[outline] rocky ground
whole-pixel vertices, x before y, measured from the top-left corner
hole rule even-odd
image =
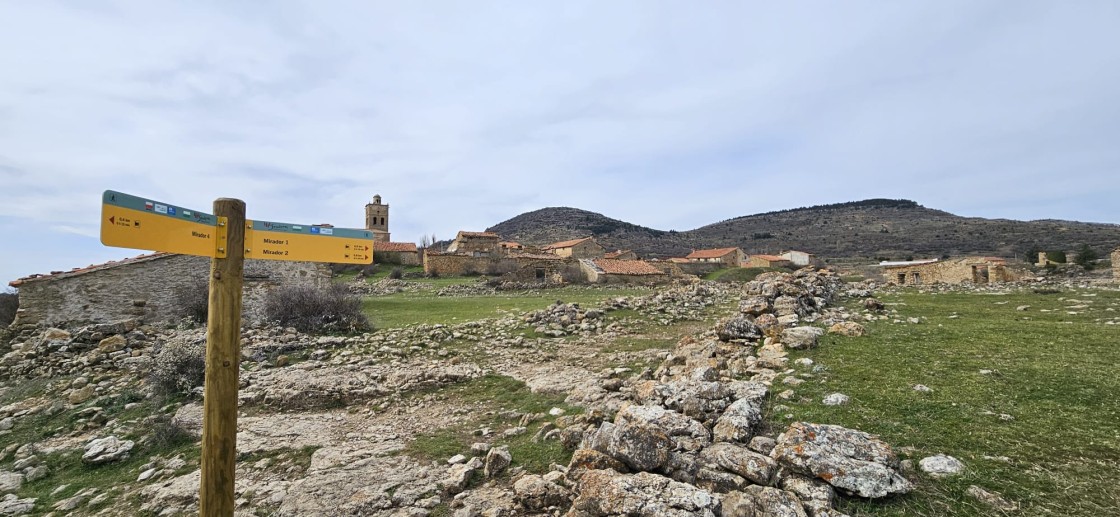
[[[790,365],[786,350],[814,348],[823,332],[860,336],[863,322],[893,318],[891,310],[872,297],[874,285],[845,286],[830,272],[803,270],[793,274],[767,273],[742,286],[694,282],[588,307],[562,303],[531,313],[457,325],[422,325],[345,337],[304,335],[292,329],[257,328],[244,331],[239,409],[237,515],[501,516],[506,515],[633,516],[841,516],[833,507],[837,497],[883,498],[904,494],[912,488],[891,445],[858,430],[805,421],[772,430],[761,418],[768,405],[790,397],[804,374],[820,367],[807,358]],[[175,515],[197,513],[198,456],[182,451],[160,454],[151,430],[161,417],[196,440],[201,431],[201,400],[196,381],[178,387],[190,395],[160,399],[155,395],[160,372],[203,350],[204,332],[199,329],[159,329],[128,321],[73,329],[16,329],[1,363],[0,435],[10,443],[0,457],[0,514]],[[449,389],[495,375],[515,378],[535,393],[563,397],[563,406],[540,412],[501,411],[455,396]],[[39,497],[26,497],[20,486],[45,486],[55,476],[44,459],[62,456],[86,466],[132,463],[119,484],[103,487],[59,484]],[[478,426],[483,412],[502,427],[479,427],[469,454],[433,458],[413,453],[416,438],[452,428]],[[507,441],[521,435],[562,450],[571,460],[532,469],[512,452]],[[688,329],[671,349],[609,349],[616,341],[658,328]],[[922,470],[952,475],[955,458],[923,459]],[[860,298],[859,311],[840,308],[833,302],[842,297]],[[377,293],[410,288],[393,281],[376,285]],[[21,431],[49,421],[50,433]],[[154,414],[135,414],[155,401]],[[825,403],[846,403],[840,393]],[[991,493],[993,505],[1010,504]]]

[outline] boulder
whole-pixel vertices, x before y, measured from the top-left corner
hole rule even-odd
[[[937,478],[949,477],[960,474],[964,469],[964,464],[956,458],[946,455],[941,454],[924,458],[919,461],[919,468],[931,476]]]
[[[484,474],[486,478],[491,478],[503,472],[508,468],[512,461],[512,457],[507,445],[490,449],[486,456],[484,468]]]
[[[840,393],[831,393],[825,397],[822,401],[823,404],[827,406],[834,406],[843,405],[848,403],[850,399],[847,395]]]
[[[72,404],[80,404],[92,398],[95,394],[95,389],[93,385],[87,385],[81,388],[71,391],[68,397],[68,401]]]
[[[864,326],[858,323],[852,322],[838,322],[829,327],[828,332],[830,334],[836,334],[851,337],[857,337],[865,335],[866,331]]]
[[[680,413],[657,406],[646,406],[630,404],[623,406],[616,416],[615,421],[616,425],[631,424],[637,424],[649,426],[659,429],[669,436],[675,443],[678,450],[696,451],[711,442],[710,434],[703,424]]]
[[[835,490],[825,482],[795,474],[791,474],[784,477],[780,484],[780,488],[797,496],[801,501],[808,513],[814,517],[819,517],[831,511],[835,498]]]
[[[808,517],[800,501],[796,495],[787,491],[772,487],[755,485],[747,488],[746,492],[755,498],[761,511],[758,517]]]
[[[765,391],[762,398],[742,398],[733,403],[719,418],[713,428],[713,440],[718,441],[738,442],[747,443],[752,437],[756,428],[762,419],[762,405],[765,395]]]
[[[34,498],[20,499],[13,494],[7,494],[0,502],[0,516],[16,516],[25,515],[31,513],[34,508],[37,499]]]
[[[110,353],[122,350],[127,346],[127,341],[124,336],[118,334],[116,335],[110,336],[103,339],[98,343],[98,349],[103,353]]]
[[[21,489],[25,479],[23,474],[7,471],[0,471],[0,494],[9,494],[17,492]]]
[[[614,470],[621,473],[629,472],[629,469],[621,462],[602,452],[592,449],[583,448],[575,450],[568,466],[569,470],[572,471],[579,469],[590,470]]]
[[[714,517],[720,514],[720,501],[711,493],[691,485],[674,481],[661,475],[644,472],[628,475],[606,470],[593,470],[584,474],[579,481],[579,495],[573,502],[569,516],[603,517],[624,515],[630,517]]]
[[[787,348],[797,350],[810,349],[817,346],[817,339],[825,332],[817,327],[794,327],[782,331],[780,340]]]
[[[780,435],[771,456],[790,471],[821,479],[833,486],[866,498],[876,498],[894,494],[908,493],[912,484],[898,473],[899,462],[889,445],[875,437],[863,432],[833,425],[796,422]]]
[[[768,485],[777,469],[777,463],[771,458],[752,451],[744,447],[726,442],[720,442],[712,445],[701,452],[701,458],[709,463],[742,477],[756,484]]]
[[[606,454],[622,462],[635,471],[653,471],[667,464],[674,444],[667,434],[658,429],[643,425],[625,424],[616,425],[608,441]]]
[[[95,465],[119,461],[127,458],[134,446],[134,442],[130,440],[121,440],[114,436],[108,436],[108,437],[92,440],[85,447],[85,452],[81,458],[84,463]]]
[[[717,335],[720,340],[725,342],[736,340],[756,341],[760,340],[763,336],[761,328],[743,315],[740,315],[722,320],[717,324]]]
[[[515,500],[525,509],[534,512],[546,510],[550,507],[561,506],[568,502],[570,494],[567,489],[555,483],[546,480],[540,475],[526,475],[516,481],[513,486]]]
[[[740,301],[739,308],[740,313],[755,316],[770,312],[771,308],[771,304],[769,298],[759,295],[745,297]]]

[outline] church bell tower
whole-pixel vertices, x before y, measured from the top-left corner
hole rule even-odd
[[[373,196],[372,203],[365,205],[366,223],[366,228],[374,233],[374,240],[382,242],[390,242],[390,234],[388,230],[388,217],[389,205],[382,204],[382,197],[378,194]]]

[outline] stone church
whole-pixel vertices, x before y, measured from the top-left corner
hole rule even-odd
[[[365,206],[366,223],[364,227],[374,233],[374,241],[381,242],[391,242],[389,230],[388,232],[389,205],[382,203],[382,197],[378,194],[373,196],[372,202]]]

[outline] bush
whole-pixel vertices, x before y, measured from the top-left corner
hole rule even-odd
[[[0,294],[0,327],[7,326],[13,322],[19,306],[18,294],[15,292],[4,292]]]
[[[151,446],[157,450],[165,450],[174,448],[183,445],[195,442],[195,437],[190,432],[174,421],[173,416],[169,414],[161,414],[149,418],[146,422],[147,429],[146,430],[149,437]]]
[[[175,313],[178,317],[187,319],[197,324],[207,324],[208,316],[209,287],[207,278],[201,278],[176,289],[173,294],[175,304]]]
[[[401,279],[403,276],[403,269],[399,267],[393,268],[387,278],[394,279]]]
[[[293,286],[274,289],[266,297],[264,310],[267,319],[286,327],[293,327],[302,332],[313,333],[350,332],[369,330],[371,324],[362,312],[360,298],[349,293],[345,286],[336,284],[324,288],[305,286]]]
[[[1075,255],[1073,262],[1078,265],[1083,267],[1088,270],[1093,268],[1097,259],[1100,258],[1098,254],[1086,244],[1083,244],[1079,249]]]
[[[188,395],[194,387],[203,386],[205,375],[205,341],[192,342],[176,340],[166,343],[156,349],[149,381],[155,394],[159,396],[167,396]]]

